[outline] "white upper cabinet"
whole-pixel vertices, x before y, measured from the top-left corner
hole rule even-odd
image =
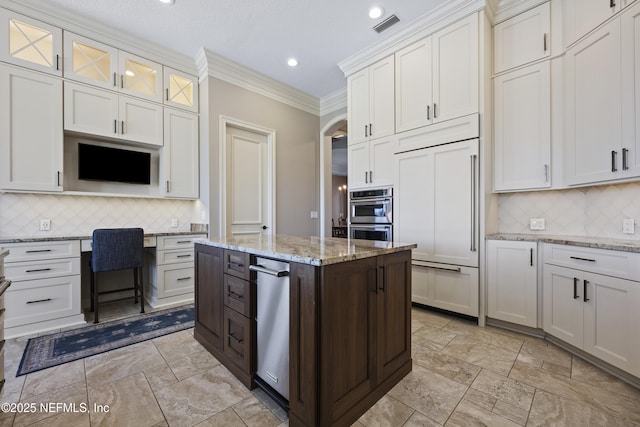
[[[162,102],[162,66],[156,63],[84,37],[65,31],[64,36],[64,77],[108,89],[114,90],[153,101]]]
[[[62,76],[62,30],[56,27],[4,9],[0,9],[0,32],[3,36],[0,46],[0,60],[58,76]]]
[[[62,91],[62,82],[59,78],[3,64],[0,64],[0,136],[0,188],[10,190],[37,191],[62,191],[63,167]]]
[[[550,4],[548,2],[498,24],[494,28],[494,73],[498,73],[550,56]]]
[[[199,105],[198,102],[198,78],[167,67],[163,67],[165,92],[164,101],[165,105],[169,105],[175,107],[188,110],[194,112],[198,112]]]
[[[169,197],[198,199],[199,193],[198,119],[198,115],[169,108],[164,108],[164,127],[165,141],[163,149],[163,177],[160,181],[164,183],[165,196]]]
[[[640,176],[640,2],[623,12],[621,17],[622,33],[622,49],[621,53],[622,63],[622,82],[623,86],[622,95],[623,146],[622,150],[623,162],[622,167],[624,176]]]
[[[64,125],[65,130],[106,137],[160,146],[163,146],[163,107],[143,100],[125,96],[121,96],[112,92],[70,82],[65,82]]]
[[[497,76],[494,80],[494,191],[507,191],[551,187],[550,171],[551,151],[551,108],[550,67],[549,60]]]
[[[614,19],[605,26],[600,28],[573,46],[567,52],[565,59],[565,78],[564,166],[563,172],[566,184],[572,185],[593,183],[632,176],[631,171],[626,170],[628,159],[638,154],[628,152],[629,147],[623,147],[622,138],[622,93],[633,92],[633,81],[623,82],[621,66],[621,19]]]
[[[401,132],[440,122],[478,112],[479,98],[478,16],[474,14],[449,26],[442,30],[397,52],[396,53],[396,131]]]
[[[392,55],[347,78],[349,143],[353,144],[391,135],[395,133],[394,118],[394,56]]]
[[[391,136],[357,144],[350,144],[348,148],[348,178],[349,186],[350,190],[371,187],[392,186],[395,178],[393,156],[397,145],[397,141],[395,137]]]
[[[566,0],[563,2],[564,8],[564,29],[566,45],[570,45],[591,31],[624,8],[628,6],[636,0]]]

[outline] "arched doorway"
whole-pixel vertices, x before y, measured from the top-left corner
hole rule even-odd
[[[334,155],[333,144],[335,140],[338,144],[336,153],[342,154],[343,146],[345,155],[344,164],[344,168],[346,168],[346,145],[347,125],[346,114],[336,117],[324,127],[321,131],[320,162],[320,225],[319,236],[331,237],[332,233],[332,217],[335,225],[337,223],[338,217],[334,218],[334,193],[338,192],[335,197],[339,202],[339,192],[338,188],[333,188],[333,159]],[[346,199],[346,188],[343,189],[345,200],[342,213],[346,216],[347,212]],[[343,141],[337,141],[343,138],[335,138],[339,136],[344,136]],[[346,172],[345,174],[345,184],[346,186]],[[337,215],[341,212],[336,211]]]

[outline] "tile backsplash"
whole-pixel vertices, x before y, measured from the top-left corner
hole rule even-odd
[[[141,227],[148,232],[189,231],[191,222],[201,222],[203,207],[199,201],[164,199],[63,195],[4,193],[0,195],[0,238],[13,237],[30,237],[91,235],[94,228],[129,227]],[[51,219],[51,231],[39,231],[40,219]],[[178,227],[171,228],[171,222],[174,218],[178,220]]]
[[[530,233],[553,234],[628,239],[640,240],[640,182],[598,186],[561,190],[500,194],[499,199],[499,233]],[[529,218],[545,218],[546,226],[545,231],[530,231],[529,226]],[[636,225],[636,233],[632,235],[622,233],[622,226],[624,218],[634,218]]]

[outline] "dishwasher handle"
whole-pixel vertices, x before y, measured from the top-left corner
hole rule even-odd
[[[267,268],[261,265],[250,265],[249,268],[250,270],[258,272],[267,274],[278,277],[282,277],[289,276],[289,271],[285,270],[278,271]]]

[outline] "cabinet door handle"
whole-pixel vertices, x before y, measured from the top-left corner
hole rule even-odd
[[[470,250],[474,253],[476,250],[476,241],[475,243],[476,227],[475,221],[476,215],[476,161],[477,155],[470,155],[471,163],[471,228],[471,241]],[[435,116],[435,107],[434,109],[434,118]]]
[[[61,173],[59,170],[57,173],[57,186],[60,186],[61,185],[60,181],[61,183],[60,176],[61,178]]]
[[[365,183],[369,183],[368,180],[368,174],[366,170],[365,172]]]
[[[587,295],[587,287],[589,283],[587,280],[583,280],[583,301],[586,302],[590,301],[590,300]]]
[[[169,90],[168,88],[165,90],[166,94],[166,101],[169,101]]]
[[[544,166],[544,180],[545,182],[549,182],[549,166],[550,165],[546,164]]]
[[[373,183],[372,172],[373,171],[369,171],[369,183]]]
[[[372,136],[373,135],[372,130],[372,125],[370,122],[369,127],[369,136]]]
[[[616,5],[615,0],[610,0],[610,8],[614,8]]]
[[[432,119],[430,117],[430,105],[427,105],[427,120],[428,120]]]
[[[617,172],[617,166],[616,168],[617,158],[617,151],[613,150],[611,152],[611,172]]]
[[[60,70],[59,63],[59,55],[56,55],[56,70]]]
[[[623,170],[627,170],[629,169],[627,161],[628,153],[629,150],[627,148],[623,148],[622,151],[622,164]]]
[[[125,131],[125,125],[124,121],[121,121],[121,134],[124,135]]]
[[[113,86],[116,87],[117,87],[117,75],[115,71],[113,74]]]
[[[166,192],[169,193],[170,191],[170,183],[168,179],[166,182]]]
[[[577,288],[579,280],[578,278],[574,278],[573,281],[574,281],[573,286],[573,297],[574,299],[578,299],[579,297],[577,293]]]
[[[239,344],[240,342],[241,344],[243,340],[239,339],[232,334],[230,333],[229,332],[228,337],[231,338]]]
[[[368,134],[368,127],[365,123],[364,130],[365,128],[365,137],[366,137],[370,136]]]
[[[547,33],[544,33],[543,36],[543,49],[545,53],[547,50]]]
[[[124,88],[124,75],[121,75],[120,80],[120,84],[121,88]]]
[[[437,118],[437,105],[438,104],[434,103],[433,110],[433,115],[434,119]]]
[[[533,266],[533,248],[530,248],[530,266]]]
[[[117,119],[114,119],[114,133],[116,134],[118,133],[117,126]]]

